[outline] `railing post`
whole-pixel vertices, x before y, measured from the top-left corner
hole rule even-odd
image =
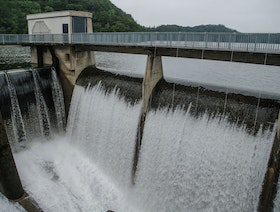
[[[270,40],[271,34],[269,32],[268,36],[266,49],[266,53],[267,53],[269,48],[268,48],[270,44]]]
[[[153,40],[153,44],[155,44],[152,46],[156,47],[157,43],[156,45],[157,39],[157,32],[154,32]]]
[[[257,41],[257,36],[258,38],[257,34],[255,34],[255,38],[254,51],[256,51]]]
[[[133,32],[132,35],[132,42],[135,46],[136,41],[135,43],[135,32]]]
[[[218,49],[220,49],[220,38],[221,34],[219,32],[218,37]]]
[[[192,48],[194,48],[194,33],[192,33]]]
[[[180,38],[181,32],[179,30],[178,34],[177,43],[177,47],[181,46],[180,45]],[[177,50],[178,52],[178,47]]]
[[[236,44],[237,40],[236,36],[237,38],[236,33],[235,31],[233,34],[233,43],[231,47],[232,51],[235,47],[236,49]]]
[[[205,48],[207,48],[208,36],[207,32],[205,32],[204,35]]]
[[[249,34],[247,34],[247,49],[246,49],[248,52],[249,48]]]
[[[184,46],[186,47],[187,46],[187,42],[188,38],[187,33],[184,33]],[[187,38],[186,39],[186,37],[187,37]]]
[[[229,50],[231,50],[231,46],[232,38],[232,34],[230,32],[229,37],[229,48],[228,46]]]

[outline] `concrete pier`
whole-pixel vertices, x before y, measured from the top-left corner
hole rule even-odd
[[[65,106],[66,112],[68,113],[70,103],[72,94],[76,80],[82,71],[88,66],[95,65],[95,61],[94,52],[90,51],[85,51],[81,52],[76,50],[75,46],[40,46],[40,48],[37,46],[31,46],[31,62],[33,66],[38,67],[49,66],[53,64],[53,53],[59,62],[58,69],[58,73],[61,81],[64,94]],[[50,50],[51,47],[52,53]]]
[[[12,153],[7,136],[3,123],[3,121],[1,113],[0,114],[0,191],[8,198],[13,200],[18,199],[23,196],[24,192],[18,173],[16,167]]]
[[[279,113],[277,127],[273,145],[271,151],[266,173],[265,177],[263,181],[263,186],[259,201],[258,210],[260,212],[272,212],[273,210],[273,202],[277,192],[277,187],[279,175],[280,167],[280,111]]]
[[[154,89],[159,81],[164,78],[163,77],[163,73],[162,60],[161,56],[156,56],[155,52],[154,54],[149,54],[147,60],[146,69],[144,78],[142,86],[142,100],[141,113],[138,125],[136,140],[135,144],[135,148],[133,164],[132,177],[132,182],[134,185],[135,181],[135,174],[136,174],[139,157],[142,140],[145,123],[146,115],[149,109],[149,107],[152,97]]]
[[[152,99],[152,94],[153,90],[158,82],[162,79],[163,79],[163,73],[162,60],[161,56],[149,55],[148,56],[147,61],[145,74],[143,82],[142,93],[143,94],[142,98],[142,102],[141,113],[144,114],[147,112],[148,107],[150,100],[151,97]]]

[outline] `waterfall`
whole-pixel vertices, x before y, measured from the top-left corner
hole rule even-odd
[[[11,70],[0,75],[1,90],[0,91],[0,108],[4,121],[6,129],[10,142],[14,151],[18,151],[25,147],[31,141],[39,137],[46,138],[50,137],[55,133],[63,132],[66,124],[63,94],[62,89],[54,68],[47,68],[38,70],[34,69],[24,70]]]
[[[249,135],[245,126],[240,126],[229,123],[226,118],[216,117],[210,118],[206,113],[200,118],[193,117],[190,112],[191,104],[186,111],[179,107],[173,110],[161,108],[150,111],[147,116],[137,172],[135,186],[129,186],[135,137],[140,109],[140,104],[129,106],[118,94],[117,89],[107,93],[100,83],[86,88],[76,86],[74,92],[71,105],[67,131],[68,135],[67,140],[71,140],[72,144],[90,159],[92,163],[97,165],[101,172],[106,174],[125,196],[125,201],[129,206],[133,205],[141,211],[241,211],[255,211],[256,209],[274,133],[269,130],[260,130],[257,135]]]
[[[8,87],[11,103],[11,115],[13,132],[15,132],[13,134],[15,138],[15,140],[14,148],[16,152],[25,146],[26,138],[26,133],[24,124],[17,96],[16,90],[14,86],[10,80],[8,74],[5,72],[4,74]]]
[[[39,85],[38,74],[36,70],[35,70],[31,73],[33,74],[35,89],[34,88],[36,102],[37,110],[38,110],[39,120],[41,132],[43,136],[47,137],[51,136],[52,132],[51,134],[50,120],[46,103],[43,96]]]
[[[52,85],[52,94],[54,102],[55,112],[57,120],[57,125],[60,132],[63,132],[65,128],[66,124],[65,108],[64,101],[63,93],[62,88],[59,81],[54,67],[51,67]]]
[[[136,201],[139,201],[138,205],[142,207],[143,211],[256,211],[263,178],[265,173],[268,158],[273,139],[273,134],[268,130],[264,134],[260,133],[255,136],[247,134],[244,127],[232,126],[225,119],[213,118],[209,120],[206,114],[199,119],[195,119],[187,112],[178,109],[174,111],[159,110],[148,114],[146,121],[142,147],[140,155],[136,184]]]
[[[256,134],[248,134],[247,125],[241,124],[242,120],[229,121],[226,116],[216,116],[206,111],[211,107],[201,108],[202,98],[211,103],[203,88],[193,90],[193,94],[183,108],[179,101],[183,101],[187,94],[177,85],[170,85],[169,98],[157,100],[157,93],[147,114],[136,176],[135,184],[131,185],[131,179],[136,135],[141,108],[141,99],[133,100],[137,90],[141,90],[141,83],[132,80],[126,85],[119,76],[117,82],[114,78],[102,81],[106,76],[95,77],[95,82],[86,86],[76,85],[73,93],[65,135],[52,136],[48,142],[40,136],[32,137],[28,129],[38,126],[45,137],[56,133],[55,128],[63,129],[65,113],[63,109],[63,101],[61,89],[54,69],[32,71],[22,80],[20,76],[11,78],[5,89],[0,91],[2,108],[3,110],[2,96],[6,95],[4,90],[13,84],[15,95],[9,97],[8,105],[15,101],[22,116],[22,121],[25,126],[27,140],[31,136],[34,140],[26,151],[19,151],[14,155],[24,187],[39,204],[44,211],[105,211],[109,210],[129,212],[144,211],[151,212],[164,211],[256,211],[258,200],[275,130],[273,127],[262,127],[260,123]],[[221,113],[225,113],[225,107],[233,106],[229,93],[225,100],[224,94],[218,103]],[[253,101],[252,112],[258,105]],[[198,115],[193,115],[194,106]],[[16,92],[20,84],[22,91]],[[164,92],[159,86],[158,92]],[[270,111],[263,106],[263,111]],[[176,95],[179,89],[181,96]],[[18,101],[11,99],[17,97]],[[13,116],[9,113],[6,117]],[[22,98],[28,94],[28,98]]]
[[[67,131],[68,139],[71,140],[77,149],[81,149],[87,155],[109,176],[122,186],[129,186],[130,184],[131,173],[134,148],[134,140],[136,133],[138,121],[138,117],[140,112],[140,104],[130,105],[125,102],[118,94],[118,90],[114,89],[108,94],[104,89],[100,83],[95,86],[85,88],[75,85],[68,123]]]

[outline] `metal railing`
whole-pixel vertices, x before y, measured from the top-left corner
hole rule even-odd
[[[222,50],[239,51],[262,52],[267,52],[280,53],[280,34],[274,33],[275,34],[261,33],[223,33],[177,32],[115,32],[110,33],[101,33],[79,34],[40,34],[36,35],[14,34],[0,34],[0,44],[25,44],[36,43],[79,44],[87,44],[118,45],[141,46],[162,47],[185,48],[213,49]]]

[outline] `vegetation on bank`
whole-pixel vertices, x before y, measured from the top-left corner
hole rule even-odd
[[[175,25],[163,25],[157,27],[151,28],[150,27],[150,31],[165,32],[236,32],[238,31],[225,27],[224,25],[218,24],[220,25],[202,25],[191,27],[187,26],[187,27]]]
[[[74,10],[87,11],[93,13],[93,26],[95,32],[113,32],[120,31],[118,32],[133,31],[165,31],[174,32],[179,31],[184,32],[188,31],[199,32],[231,32],[235,31],[228,28],[222,25],[203,25],[192,27],[185,27],[174,25],[162,25],[158,27],[145,27],[138,24],[131,16],[112,4],[110,0],[8,0],[0,0],[1,7],[0,8],[0,34],[20,34],[27,33],[27,26],[26,15],[36,13],[66,10]]]

